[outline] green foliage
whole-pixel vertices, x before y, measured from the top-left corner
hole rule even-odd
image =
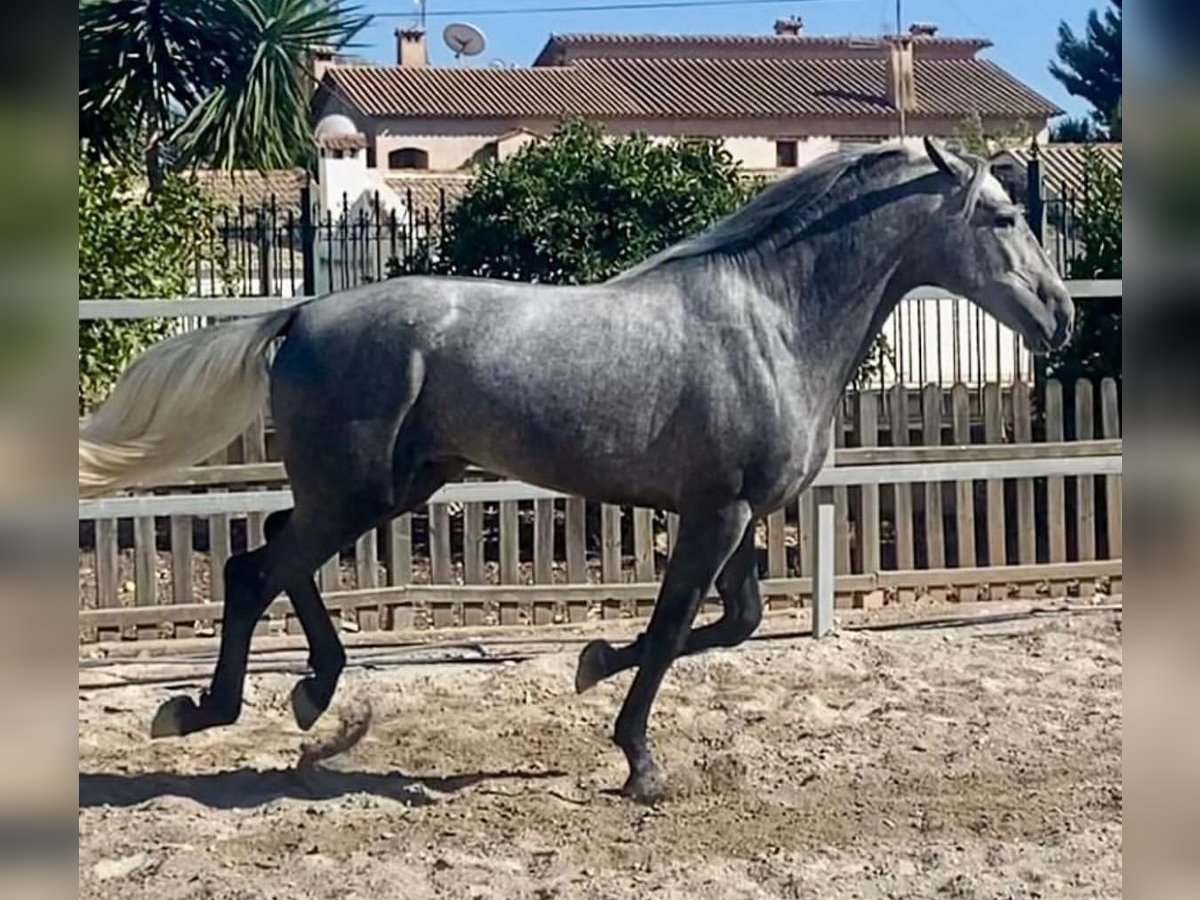
[[[530,142],[505,162],[484,162],[467,193],[447,217],[446,232],[437,244],[422,243],[416,261],[410,260],[405,270],[563,284],[599,283],[697,232],[741,206],[766,184],[762,178],[749,178],[719,141],[675,140],[659,144],[639,135],[606,138],[597,126],[576,121],[564,124],[545,142]],[[876,377],[889,350],[881,335],[859,371],[859,381]],[[400,266],[390,266],[390,275],[400,274]]]
[[[263,169],[293,165],[310,153],[312,142],[308,111],[312,85],[307,56],[318,46],[342,47],[367,23],[339,0],[80,0],[80,58],[79,117],[81,135],[96,158],[146,166],[155,190],[168,154],[177,166],[255,167]]]
[[[1082,244],[1082,251],[1071,263],[1069,276],[1078,279],[1118,279],[1122,277],[1122,182],[1120,176],[1106,167],[1095,150],[1088,148],[1085,159],[1085,174],[1087,189],[1075,214],[1074,229]],[[1096,379],[1108,376],[1121,379],[1121,315],[1119,301],[1111,306],[1095,301],[1082,301],[1076,304],[1077,318],[1075,335],[1068,346],[1050,356],[1047,362],[1047,375],[1070,383],[1079,377]]]
[[[1014,126],[1000,130],[986,131],[979,113],[973,109],[960,123],[956,131],[957,144],[966,152],[985,158],[1001,150],[1027,144],[1032,136],[1032,130],[1028,122],[1021,120]]]
[[[449,216],[442,251],[443,261],[457,273],[529,281],[574,284],[603,281],[700,229],[743,204],[757,190],[730,155],[719,143],[706,141],[654,142],[640,135],[606,140],[598,126],[572,121],[561,127],[549,141],[529,143],[504,163],[484,163],[469,190]]]
[[[1079,38],[1065,21],[1060,23],[1056,51],[1059,60],[1050,63],[1050,72],[1072,95],[1083,98],[1093,107],[1090,118],[1094,128],[1090,137],[1106,140],[1121,141],[1121,123],[1120,104],[1122,93],[1122,0],[1111,0],[1112,8],[1105,10],[1103,17],[1095,9],[1089,13],[1085,35]],[[1060,126],[1068,136],[1086,135],[1078,121],[1069,120]]]
[[[147,198],[137,186],[137,180],[129,171],[81,160],[79,166],[79,296],[81,300],[101,298],[166,298],[186,293],[198,261],[198,249],[206,246],[215,211],[193,183],[170,175],[159,190]],[[130,322],[92,321],[79,323],[79,401],[81,413],[97,404],[106,396],[122,369],[146,347],[170,333],[169,321],[146,320]]]
[[[1089,118],[1065,118],[1051,127],[1050,140],[1055,143],[1090,143],[1099,140],[1101,136]]]

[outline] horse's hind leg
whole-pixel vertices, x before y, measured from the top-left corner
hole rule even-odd
[[[202,693],[199,703],[186,696],[175,697],[162,704],[151,727],[152,737],[183,735],[217,726],[232,724],[239,716],[243,700],[244,682],[252,635],[256,624],[274,597],[284,590],[299,587],[308,582],[321,561],[338,546],[319,531],[305,528],[294,513],[275,522],[266,544],[254,550],[232,556],[225,566],[226,595],[218,660],[209,689]],[[302,608],[319,645],[328,650],[326,628],[333,629],[327,621],[323,627],[312,614],[319,605],[319,596],[315,597],[316,605],[301,590],[295,595],[301,599],[297,612]]]
[[[180,735],[236,721],[242,705],[244,681],[254,627],[274,597],[282,591],[288,591],[310,642],[314,673],[292,698],[300,724],[312,724],[331,698],[344,661],[343,652],[312,579],[319,565],[381,519],[394,506],[394,493],[386,454],[380,454],[373,466],[369,459],[348,457],[336,483],[320,470],[308,471],[299,466],[300,477],[292,476],[298,505],[285,516],[275,517],[263,547],[232,557],[225,566],[226,596],[218,661],[210,686],[197,704],[188,697],[175,697],[162,705],[152,725],[152,736]],[[378,446],[387,447],[390,442],[379,439]]]
[[[291,695],[293,713],[298,726],[307,731],[329,707],[346,662],[345,651],[323,603],[315,581],[309,576],[286,588],[310,647],[309,666],[313,673],[296,683]],[[421,505],[447,481],[461,471],[465,464],[450,462],[445,464],[425,466],[409,478],[406,485],[399,487],[403,497],[396,509],[389,511],[363,531],[369,530]],[[269,518],[266,526],[269,532],[272,523]]]
[[[346,653],[325,607],[314,579],[310,574],[288,585],[286,589],[309,646],[309,664],[312,674],[297,682],[291,694],[291,702],[295,719],[301,729],[308,730],[329,706],[346,662]],[[266,520],[265,531],[268,541],[286,526],[291,510],[273,512]]]
[[[738,547],[718,576],[716,586],[723,603],[723,614],[717,621],[691,631],[681,655],[691,655],[711,648],[736,646],[751,636],[761,622],[762,604],[758,581],[752,523],[746,530]],[[603,680],[639,664],[646,647],[646,637],[644,632],[629,644],[616,648],[602,638],[589,642],[581,652],[576,675],[576,690],[581,693]]]

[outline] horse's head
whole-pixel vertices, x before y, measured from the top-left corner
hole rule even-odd
[[[920,244],[929,248],[919,266],[925,276],[938,286],[969,299],[1021,335],[1030,350],[1039,354],[1062,347],[1070,338],[1074,321],[1074,307],[1071,295],[1019,210],[982,160],[967,161],[926,138],[926,151],[937,169],[948,178],[943,212],[926,232],[932,242]]]

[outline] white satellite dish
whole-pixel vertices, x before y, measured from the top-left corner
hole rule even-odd
[[[456,59],[462,56],[475,56],[482,52],[485,46],[485,38],[481,31],[476,27],[466,23],[451,23],[444,28],[443,35],[444,42],[454,53]]]

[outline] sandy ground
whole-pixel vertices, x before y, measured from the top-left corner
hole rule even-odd
[[[607,740],[630,676],[619,677],[578,698],[571,689],[576,646],[507,664],[433,665],[348,671],[333,709],[314,731],[327,737],[371,704],[371,728],[356,746],[311,772],[293,769],[302,741],[286,707],[293,674],[254,674],[240,724],[220,731],[152,743],[146,733],[156,704],[179,688],[161,684],[95,689],[99,675],[81,671],[79,714],[79,896],[123,900],[190,898],[537,898],[916,898],[1056,900],[1121,897],[1121,614],[1094,612],[937,631],[842,632],[825,641],[769,640],[677,662],[665,684],[651,722],[651,739],[673,787],[670,801],[649,810],[611,794],[624,778],[623,758]],[[148,670],[131,663],[102,671],[105,677]]]

